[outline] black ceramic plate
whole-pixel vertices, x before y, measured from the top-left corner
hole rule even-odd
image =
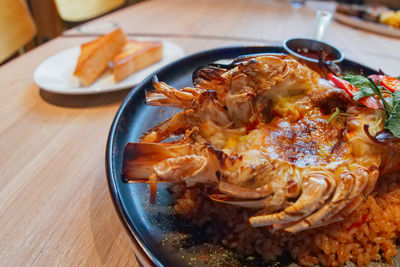
[[[165,184],[158,184],[157,205],[149,205],[149,190],[147,184],[127,184],[121,178],[121,170],[124,147],[129,142],[137,142],[142,133],[173,115],[178,110],[171,108],[146,106],[144,92],[152,88],[151,75],[127,95],[116,116],[109,133],[106,156],[106,167],[110,192],[117,210],[123,223],[126,227],[134,244],[140,259],[145,263],[160,266],[175,266],[234,265],[266,265],[262,260],[252,257],[244,257],[217,245],[213,245],[201,231],[205,230],[197,228],[182,220],[178,219],[173,215],[171,207],[171,197]],[[280,53],[284,51],[281,47],[230,47],[206,51],[186,57],[171,64],[156,72],[159,80],[177,88],[181,88],[185,86],[192,86],[192,74],[195,69],[221,59],[232,59],[240,55],[256,53]],[[370,74],[377,72],[349,60],[344,60],[341,64],[342,70],[348,72]]]

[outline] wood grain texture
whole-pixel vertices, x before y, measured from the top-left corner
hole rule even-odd
[[[188,35],[255,39],[279,42],[288,38],[297,37],[311,37],[313,32],[316,10],[304,7],[299,9],[293,9],[288,5],[288,1],[268,0],[230,0],[228,6],[224,0],[172,0],[166,1],[152,0],[145,1],[105,16],[100,19],[89,22],[93,25],[99,24],[99,28],[103,22],[113,22],[118,23],[126,33],[167,34],[179,34],[183,36]],[[325,36],[325,41],[339,48],[344,49],[351,47],[362,53],[379,53],[379,55],[400,61],[400,39],[376,34],[352,28],[333,20]],[[64,33],[65,35],[78,33],[73,29]],[[352,50],[345,56],[351,56]]]
[[[32,77],[35,68],[48,57],[67,48],[89,41],[95,37],[70,37],[57,38],[0,67],[0,99],[2,107],[0,111],[0,249],[0,266],[138,266],[130,244],[122,228],[108,192],[104,163],[105,146],[109,128],[117,110],[128,90],[113,93],[87,96],[66,96],[47,93],[34,84]],[[250,19],[233,17],[240,14],[231,12],[223,18],[228,20],[213,24],[203,20],[191,25],[190,15],[177,16],[171,13],[167,22],[164,15],[167,1],[174,8],[183,0],[159,1],[146,2],[110,15],[127,29],[130,18],[142,32],[154,33],[157,25],[165,31],[164,24],[174,26],[168,32],[181,37],[167,38],[147,38],[153,40],[169,40],[182,46],[186,54],[211,48],[231,45],[280,44],[282,38],[297,35],[299,31],[306,31],[299,26],[286,24],[284,16],[274,15],[274,24],[269,27],[270,41],[258,42],[242,42],[237,40],[243,37],[261,36],[254,27],[265,32],[261,15]],[[352,39],[355,32],[351,29],[344,30],[341,25],[333,24],[330,31],[338,33],[335,40],[350,58],[375,68],[380,67],[389,73],[396,74],[399,61],[397,46],[389,46],[387,38],[364,33],[365,37]],[[205,13],[205,6],[214,3],[219,7],[224,1],[211,1],[200,0],[198,8],[188,1],[184,12],[198,18]],[[195,26],[206,35],[215,35],[220,38],[193,36],[180,36],[182,29],[189,33],[189,26]],[[142,13],[149,15],[155,19],[137,22],[134,15]],[[247,6],[251,10],[256,11],[264,2],[251,0]],[[225,1],[233,9],[244,8],[243,1]],[[238,38],[231,40],[221,38],[233,34]],[[109,21],[109,16],[96,21]],[[386,49],[375,49],[381,45]],[[294,15],[301,18],[301,12]],[[253,28],[245,29],[252,24]]]

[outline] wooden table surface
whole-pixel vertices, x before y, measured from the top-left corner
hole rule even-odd
[[[65,35],[47,43],[0,67],[1,88],[0,93],[0,192],[0,266],[138,266],[137,262],[127,237],[121,225],[108,192],[104,163],[105,146],[110,125],[117,110],[129,90],[105,94],[86,96],[70,96],[47,93],[39,88],[33,81],[33,72],[40,63],[51,55],[95,38],[91,36],[80,36],[78,31],[70,30]],[[246,1],[242,0],[154,0],[144,2],[103,17],[91,23],[117,22],[131,36],[146,36],[151,39],[170,40],[183,47],[186,54],[216,47],[235,45],[278,45],[283,39],[295,36],[311,36],[315,11],[303,8],[294,10],[287,4],[257,0]],[[342,49],[347,57],[372,67],[381,68],[389,74],[399,74],[400,53],[400,40],[356,30],[332,21],[325,40]]]

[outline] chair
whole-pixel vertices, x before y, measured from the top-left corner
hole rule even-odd
[[[17,51],[27,43],[35,36],[36,32],[36,27],[26,4],[24,0],[0,0],[0,63],[1,63]]]
[[[72,22],[76,22],[88,20],[104,14],[124,4],[125,0],[55,0],[56,6],[59,14],[61,18],[65,21]]]

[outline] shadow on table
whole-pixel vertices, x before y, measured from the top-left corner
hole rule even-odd
[[[101,106],[106,105],[114,103],[121,102],[126,96],[132,88],[121,90],[116,92],[102,93],[91,95],[71,95],[59,94],[51,93],[41,89],[39,93],[42,99],[49,103],[53,105],[65,107],[75,108],[79,108]]]
[[[101,261],[101,266],[108,266],[113,265],[139,267],[132,248],[119,220],[118,215],[115,210],[108,189],[104,170],[96,170],[93,176],[93,185],[91,190],[90,205],[90,222],[93,240],[98,255]]]

